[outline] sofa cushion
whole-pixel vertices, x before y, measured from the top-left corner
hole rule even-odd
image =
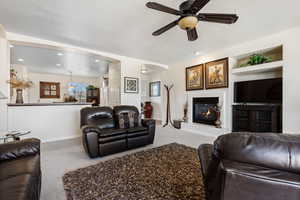
[[[126,141],[127,136],[126,134],[123,134],[119,135],[111,136],[107,137],[99,138],[99,143],[102,144],[108,143],[116,141],[122,140]]]
[[[296,173],[300,173],[300,147],[299,143],[300,139],[300,135],[281,134],[267,133],[232,133],[230,134],[222,135],[215,141],[214,148],[214,155],[219,158],[229,160],[251,164],[269,168],[274,168]]]
[[[82,109],[81,110],[81,127],[87,125],[93,125],[99,127],[100,129],[105,128],[114,128],[115,126],[113,114],[113,110],[109,107],[87,107]]]
[[[126,130],[124,129],[103,129],[99,130],[99,137],[102,138],[114,136],[120,135],[124,135],[126,134]]]
[[[269,168],[262,167],[245,163],[236,162],[227,160],[223,160],[222,162],[224,169],[228,173],[246,175],[244,176],[254,177],[258,179],[261,179],[272,182],[279,182],[287,184],[296,185],[300,188],[300,175],[298,174],[288,172]]]
[[[127,129],[125,130],[129,133],[135,133],[136,132],[147,131],[147,127],[140,126],[136,127]]]
[[[128,138],[140,137],[141,136],[149,135],[148,131],[138,131],[140,132],[136,132],[128,133]]]
[[[39,176],[40,172],[40,157],[38,156],[27,156],[29,157],[25,157],[17,159],[7,161],[3,162],[0,163],[0,181],[5,179],[12,178],[10,177],[26,174],[30,174],[34,176]]]
[[[119,117],[118,121],[119,125],[118,123],[119,128],[123,129],[132,128],[139,126],[139,121],[138,114],[134,112],[130,112],[132,111],[128,112],[121,113],[117,116]]]
[[[132,116],[134,119],[134,125],[128,126],[126,128],[139,126],[140,124],[139,113],[138,109],[134,106],[117,106],[115,107],[114,108],[114,113],[117,126],[119,126],[120,122],[119,123],[120,116],[125,114],[126,115],[132,115]]]
[[[255,165],[251,165],[238,162],[236,163],[229,161],[223,161],[224,166],[226,175],[224,178],[223,188],[225,188],[223,192],[223,198],[219,199],[226,199],[261,200],[292,200],[299,199],[300,193],[299,175],[294,173],[285,172],[285,171],[267,168],[260,167]]]

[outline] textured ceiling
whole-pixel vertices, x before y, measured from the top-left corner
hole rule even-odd
[[[176,27],[159,37],[154,37],[150,34],[159,28],[176,19],[177,17],[145,8],[146,0],[31,0],[0,0],[0,23],[9,31],[84,47],[157,62],[164,64],[168,64],[177,60],[185,59],[192,56],[195,51],[208,52],[234,45],[243,42],[251,40],[298,25],[300,24],[299,0],[286,0],[282,1],[266,0],[212,0],[201,12],[236,13],[241,17],[235,25],[228,25],[209,23],[199,23],[198,27],[199,39],[195,42],[189,42],[185,32]],[[183,1],[179,0],[157,0],[155,1],[175,8]]]
[[[27,46],[14,45],[11,49],[11,64],[18,64],[25,65],[31,73],[32,72],[42,73],[61,74],[68,75],[72,72],[73,75],[81,76],[98,77],[108,73],[108,63],[110,62],[104,60],[100,57],[96,55],[84,53],[65,51]]]

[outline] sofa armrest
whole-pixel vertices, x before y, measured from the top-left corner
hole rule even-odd
[[[199,146],[198,151],[199,158],[200,160],[202,173],[203,177],[206,177],[209,165],[212,159],[213,147],[213,145],[211,144],[203,144]]]
[[[99,135],[101,132],[101,131],[98,127],[90,125],[86,125],[81,128],[82,132],[82,139],[84,148],[86,152],[89,156],[90,158],[94,158],[98,156],[99,154],[99,142],[98,144]]]
[[[83,133],[95,132],[100,133],[101,132],[100,128],[96,127],[98,126],[88,125],[86,125],[81,128],[81,129]]]
[[[151,119],[142,119],[141,124],[142,122],[142,126],[147,127],[149,134],[149,143],[152,144],[153,144],[155,135],[156,124],[155,120]]]
[[[15,159],[26,156],[37,155],[35,154],[40,154],[40,143],[41,143],[39,139],[35,139],[33,138],[31,139],[26,139],[19,141],[15,141],[7,143],[1,144],[0,145],[0,161],[4,161],[8,160]]]

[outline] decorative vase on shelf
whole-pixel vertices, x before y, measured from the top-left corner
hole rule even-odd
[[[152,107],[151,102],[145,102],[144,110],[144,114],[145,118],[152,118],[153,110],[153,105]]]
[[[23,98],[23,90],[21,89],[16,89],[17,96],[16,97],[16,104],[23,104],[24,103]]]

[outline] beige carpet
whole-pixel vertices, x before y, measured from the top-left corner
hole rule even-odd
[[[200,172],[200,166],[196,151],[195,149],[174,143],[174,144],[167,145],[118,158],[110,160],[88,167],[84,168],[65,174],[63,178],[64,187],[68,200],[204,200],[204,189]]]

